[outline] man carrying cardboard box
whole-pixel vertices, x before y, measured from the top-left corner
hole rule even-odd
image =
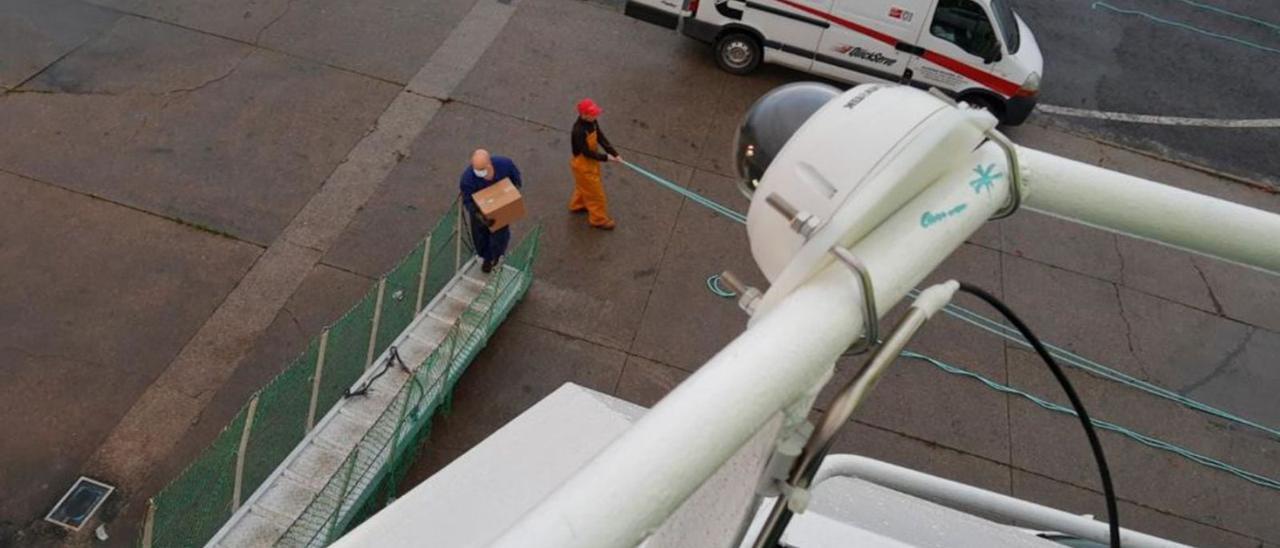
[[[523,214],[523,204],[518,192],[509,190],[508,183],[517,189],[522,186],[521,174],[512,160],[501,156],[491,156],[487,150],[477,148],[471,156],[471,165],[462,173],[460,184],[462,202],[468,214],[471,234],[477,255],[483,260],[482,271],[488,274],[505,253],[510,240],[509,223]],[[477,204],[477,197],[481,197],[482,204]]]

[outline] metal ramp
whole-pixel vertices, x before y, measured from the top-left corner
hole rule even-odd
[[[531,282],[531,271],[504,264],[488,275],[481,272],[478,261],[473,257],[392,343],[404,365],[388,364],[392,349],[385,351],[355,385],[370,384],[367,394],[343,398],[296,447],[206,545],[220,547],[265,546],[321,546],[341,534],[397,452],[397,445],[414,441],[412,425],[428,419],[497,324],[523,294]]]

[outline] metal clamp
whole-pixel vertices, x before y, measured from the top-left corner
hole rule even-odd
[[[1022,193],[1021,170],[1015,146],[1007,137],[994,129],[986,130],[985,135],[1003,150],[1007,158],[1010,184],[1010,191],[1009,202],[1002,208],[991,216],[988,220],[996,220],[1010,216],[1019,209],[1022,201]]]
[[[857,275],[860,284],[863,297],[864,327],[864,336],[861,340],[850,347],[843,355],[848,356],[864,353],[878,342],[879,331],[878,316],[872,279],[865,263],[844,248],[837,246],[831,248],[830,252]]]
[[[993,128],[985,131],[984,135],[1001,147],[1007,158],[1010,177],[1010,200],[1003,208],[995,213],[989,220],[996,220],[1010,216],[1019,209],[1022,199],[1021,170],[1016,151],[1016,146],[1003,134]],[[959,106],[957,101],[936,87],[932,87],[927,91],[935,97],[952,106]]]

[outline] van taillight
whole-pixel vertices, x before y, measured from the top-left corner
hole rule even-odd
[[[699,0],[689,0],[688,7],[688,11],[690,15],[696,17],[698,9],[699,4]]]

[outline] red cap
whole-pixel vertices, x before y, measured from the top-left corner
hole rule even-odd
[[[598,116],[602,111],[601,107],[590,98],[585,98],[578,103],[577,106],[578,113],[583,116]]]

